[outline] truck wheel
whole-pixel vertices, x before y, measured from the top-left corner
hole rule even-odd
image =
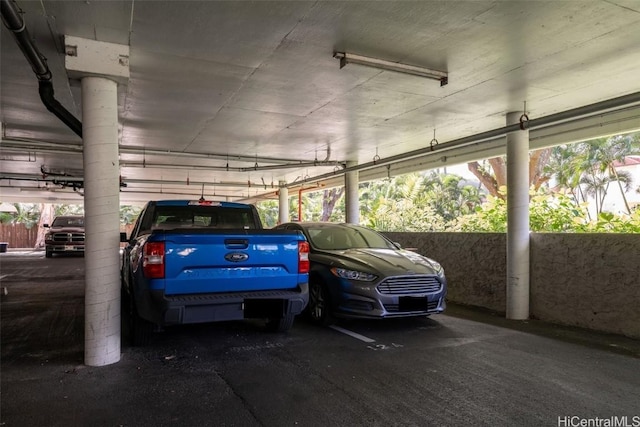
[[[266,327],[268,331],[275,332],[285,332],[289,330],[292,326],[294,321],[295,315],[291,313],[287,313],[284,317],[278,318],[271,318],[267,320]]]
[[[327,326],[333,323],[334,319],[332,313],[331,301],[327,287],[322,281],[312,280],[309,284],[309,302],[307,308],[307,313],[312,323],[323,326]]]
[[[52,251],[46,250],[45,253],[45,257],[47,258],[51,258],[52,256]]]
[[[123,290],[121,291],[122,311],[121,315],[126,325],[126,332],[127,332],[132,346],[143,346],[149,344],[154,330],[154,324],[139,317],[132,297]]]
[[[154,331],[154,324],[146,320],[141,318],[135,312],[132,319],[131,329],[132,328],[131,332],[132,342],[133,346],[143,346],[148,345],[151,340],[152,335]]]

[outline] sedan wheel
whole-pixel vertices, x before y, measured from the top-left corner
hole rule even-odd
[[[333,317],[331,311],[331,303],[328,291],[324,282],[310,281],[308,312],[311,321],[319,325],[330,325],[333,321]]]

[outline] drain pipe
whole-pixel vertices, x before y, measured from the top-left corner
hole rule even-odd
[[[18,7],[14,0],[1,0],[1,13],[4,24],[12,33],[16,41],[35,73],[39,83],[39,92],[41,100],[48,110],[56,116],[82,139],[82,123],[76,118],[55,99],[52,81],[52,75],[49,69],[45,58],[39,51],[32,41],[27,29],[24,21],[18,11]]]

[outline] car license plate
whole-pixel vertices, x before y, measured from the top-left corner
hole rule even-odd
[[[64,251],[71,251],[75,250],[75,247],[71,245],[65,245],[64,249],[66,250]]]
[[[399,297],[399,311],[424,311],[428,310],[428,297]]]

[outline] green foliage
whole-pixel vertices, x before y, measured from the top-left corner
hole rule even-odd
[[[624,191],[634,187],[629,175],[613,167],[628,155],[640,153],[640,132],[555,147],[544,171],[554,188],[542,188],[530,194],[530,229],[535,232],[581,232],[640,233],[640,209],[633,210],[625,197],[628,215],[617,215],[604,211],[604,202],[611,185],[619,186],[624,198]],[[507,228],[507,212],[506,201],[498,197],[486,196],[458,175],[431,173],[410,174],[359,184],[360,223],[382,231],[422,231],[505,232]],[[342,192],[335,189],[302,192],[301,219],[305,221],[319,221],[344,222],[346,218],[345,199]],[[38,222],[40,214],[38,205],[16,204],[17,213],[0,213],[0,223],[20,222],[32,226]],[[279,213],[278,200],[267,200],[255,204],[264,226],[270,228],[278,224]],[[139,208],[124,206],[120,207],[121,224],[133,223],[140,212]],[[55,205],[55,215],[84,213],[81,205]],[[288,198],[290,218],[298,221],[298,192]],[[590,196],[595,201],[597,215],[592,219],[586,206]]]
[[[58,204],[54,206],[54,210],[55,216],[72,215],[84,215],[84,205],[70,205]]]
[[[28,229],[37,225],[40,219],[41,211],[45,205],[34,204],[14,203],[17,212],[13,213],[4,212],[0,213],[0,222],[5,223],[19,223],[24,224]],[[135,206],[130,206],[124,205],[120,207],[120,223],[125,225],[134,223],[142,208]],[[83,205],[73,205],[57,204],[53,206],[54,216],[73,215],[84,215],[84,209]]]
[[[507,224],[507,212],[506,203],[503,199],[489,195],[485,203],[477,207],[473,214],[469,214],[459,217],[451,227],[451,231],[474,232],[506,232]]]
[[[559,193],[553,194],[548,194],[543,190],[530,195],[529,214],[530,230],[536,232],[565,232],[574,230],[576,226],[586,222],[586,205],[576,206],[568,196]]]
[[[627,213],[631,212],[625,193],[632,187],[631,175],[626,172],[618,170],[615,166],[619,162],[623,162],[627,156],[640,153],[640,133],[632,133],[632,134],[612,136],[608,138],[600,138],[567,145],[561,145],[553,148],[549,162],[544,169],[545,173],[553,179],[559,190],[567,190],[571,195],[576,205],[588,200],[593,200],[597,215],[605,210],[605,200],[610,191],[610,187],[613,185],[618,187],[623,198]]]
[[[14,223],[20,223],[25,224],[26,228],[30,228],[37,224],[40,214],[40,212],[37,204],[29,204],[15,203],[12,205],[16,208],[16,212],[4,212],[0,214],[0,222],[9,224]]]
[[[551,194],[541,189],[536,192],[532,190],[530,194],[529,215],[530,230],[534,232],[562,232],[573,231],[578,227],[586,223],[586,206],[576,207],[570,197],[559,193]],[[507,203],[502,198],[490,197],[474,214],[459,218],[453,228],[458,231],[479,232],[507,232]],[[502,188],[503,195],[506,189]]]
[[[445,220],[435,212],[432,207],[416,205],[414,201],[408,198],[397,200],[398,201],[384,200],[376,212],[375,216],[371,216],[366,219],[364,223],[368,226],[377,230],[384,231],[406,231],[411,232],[434,231],[441,231],[445,226]]]
[[[618,215],[607,212],[601,212],[596,220],[590,221],[587,215],[586,204],[577,206],[569,196],[558,193],[549,194],[542,189],[537,192],[532,192],[529,207],[530,231],[535,232],[595,232],[618,233],[640,233],[640,209],[634,210],[631,216]],[[502,199],[490,196],[487,201],[473,214],[460,217],[452,227],[453,231],[474,232],[506,232],[507,226],[507,203]]]
[[[141,207],[128,205],[121,205],[120,208],[120,223],[126,225],[133,224],[137,219],[142,209]]]
[[[478,189],[471,185],[465,184],[462,177],[456,175],[431,173],[416,173],[399,176],[392,179],[366,185],[363,191],[361,186],[361,200],[366,199],[361,208],[361,222],[380,231],[441,231],[450,227],[450,223],[462,215],[471,213],[481,202],[481,195]]]
[[[632,212],[630,216],[622,216],[613,214],[609,212],[603,212],[599,214],[597,219],[586,223],[577,225],[575,231],[579,232],[600,233],[640,233],[640,209],[636,208]]]
[[[277,200],[266,200],[256,204],[257,211],[262,223],[264,228],[271,228],[277,225],[279,217],[279,204]]]

